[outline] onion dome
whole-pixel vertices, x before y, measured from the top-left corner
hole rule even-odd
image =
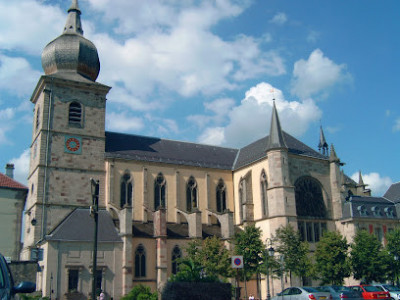
[[[42,66],[46,75],[58,74],[61,75],[69,73],[77,73],[93,81],[97,79],[100,69],[100,63],[97,50],[94,44],[90,41],[83,37],[83,32],[80,18],[81,12],[79,8],[77,0],[73,0],[71,6],[68,10],[68,15],[66,24],[63,33],[45,47],[42,53]]]

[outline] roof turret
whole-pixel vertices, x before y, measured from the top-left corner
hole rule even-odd
[[[274,100],[273,105],[271,120],[270,133],[269,135],[266,149],[267,151],[272,149],[287,148],[284,137],[281,127],[275,103],[275,101]]]
[[[328,145],[326,141],[322,127],[321,125],[320,127],[320,135],[318,147],[320,153],[324,155],[328,155]]]
[[[78,0],[72,0],[71,6],[68,10],[68,15],[65,27],[63,33],[45,47],[42,53],[42,66],[46,75],[51,75],[55,74],[62,77],[71,78],[71,75],[78,79],[83,77],[92,81],[96,80],[100,70],[100,63],[97,50],[94,44],[90,41],[83,37],[83,33],[80,16],[81,12],[78,4]]]

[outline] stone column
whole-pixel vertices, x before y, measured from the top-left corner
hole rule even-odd
[[[133,286],[132,283],[133,278],[132,269],[133,264],[132,241],[132,207],[126,207],[122,209],[119,215],[120,219],[120,235],[123,242],[122,261],[121,260],[122,270],[122,294],[125,295],[129,293]]]
[[[167,231],[166,212],[166,208],[161,208],[153,214],[154,225],[154,236],[156,240],[156,258],[157,280],[157,289],[160,293],[167,280]]]

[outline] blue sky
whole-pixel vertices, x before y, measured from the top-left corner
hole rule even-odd
[[[349,1],[287,0],[238,1],[230,0],[165,0],[79,0],[84,36],[94,42],[99,52],[101,68],[97,81],[113,87],[108,96],[106,122],[107,130],[233,147],[241,147],[268,134],[272,103],[274,97],[283,129],[313,148],[317,149],[320,124],[323,128],[328,144],[333,144],[346,174],[357,179],[359,170],[375,195],[382,195],[390,184],[399,181],[400,150],[400,17],[400,0],[355,0]],[[0,167],[11,161],[16,165],[15,178],[26,184],[32,127],[32,105],[29,98],[42,72],[40,55],[45,45],[61,34],[71,1],[0,0],[0,147]]]

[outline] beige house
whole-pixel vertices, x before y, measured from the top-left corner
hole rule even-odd
[[[191,239],[216,235],[228,241],[237,230],[248,224],[254,224],[262,229],[263,239],[271,238],[280,226],[291,224],[300,230],[302,237],[314,247],[324,230],[338,230],[350,239],[358,228],[368,227],[371,233],[383,234],[398,224],[397,200],[371,197],[361,176],[358,184],[341,172],[342,164],[333,147],[329,149],[321,128],[318,151],[313,149],[281,130],[278,114],[279,105],[274,102],[269,135],[241,149],[225,148],[145,136],[105,132],[106,95],[111,88],[95,81],[101,68],[95,46],[83,36],[80,19],[81,12],[76,0],[70,6],[64,33],[48,44],[43,51],[42,62],[45,75],[41,76],[31,98],[35,108],[30,162],[29,191],[24,219],[25,235],[21,258],[30,259],[33,253],[44,252],[39,261],[41,271],[38,276],[38,287],[44,295],[54,298],[87,297],[91,293],[92,252],[94,220],[89,216],[92,202],[90,178],[100,181],[100,206],[98,258],[99,273],[97,285],[110,297],[118,299],[138,284],[147,284],[154,290],[160,290],[170,275],[176,272],[175,258],[184,255],[183,249]],[[280,291],[281,281],[271,279],[271,294]],[[259,292],[266,298],[266,280],[262,278]],[[290,282],[285,277],[284,286]]]
[[[21,250],[21,225],[22,215],[28,191],[28,188],[13,179],[14,164],[6,164],[6,174],[0,173],[0,248],[0,252],[9,260],[15,261],[19,259],[19,254]]]

